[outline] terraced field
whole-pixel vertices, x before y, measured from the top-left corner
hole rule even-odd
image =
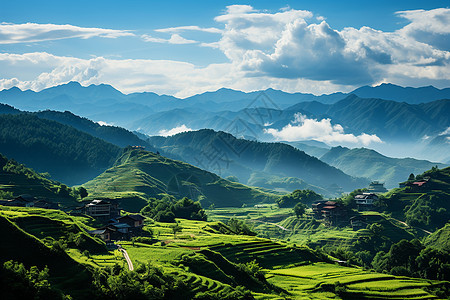
[[[194,287],[193,292],[197,293],[198,292],[211,292],[228,293],[232,291],[232,287],[230,285],[222,283],[216,280],[211,279],[207,277],[190,273],[183,272],[179,270],[175,270],[169,273],[176,274],[184,282],[187,284],[192,284]]]
[[[428,288],[439,287],[441,282],[388,275],[332,264],[330,258],[307,247],[299,247],[289,243],[252,236],[230,234],[228,227],[220,222],[207,222],[176,219],[182,231],[174,234],[171,223],[147,222],[145,227],[153,231],[157,242],[152,245],[130,241],[120,243],[127,251],[135,266],[148,263],[162,268],[165,273],[174,274],[193,289],[193,295],[201,292],[206,300],[209,293],[217,293],[223,297],[236,291],[240,285],[249,290],[256,299],[404,299],[435,299],[435,296],[429,293]],[[120,253],[108,252],[84,254],[84,248],[96,241],[86,235],[88,243],[81,247],[68,248],[59,254],[57,264],[48,254],[53,244],[46,245],[48,240],[67,240],[74,234],[85,234],[83,229],[90,229],[90,222],[87,218],[69,216],[61,211],[29,208],[5,208],[0,209],[0,219],[4,220],[5,226],[13,228],[10,233],[18,236],[7,239],[13,242],[0,246],[0,250],[8,257],[15,258],[17,250],[16,239],[21,238],[17,243],[22,244],[26,241],[36,249],[32,254],[26,249],[20,248],[24,257],[34,261],[34,252],[42,252],[42,264],[48,264],[56,273],[50,278],[59,286],[70,286],[71,278],[61,278],[59,266],[70,265],[76,281],[90,281],[89,274],[84,271],[78,275],[79,270],[86,268],[100,268],[117,264],[125,268],[126,264]],[[366,234],[366,230],[355,231],[346,229],[339,231],[333,230],[325,237],[328,241],[350,239]],[[249,266],[254,261],[258,263],[267,281],[258,279],[249,273]],[[294,223],[293,230],[317,230],[321,227],[306,221]],[[368,217],[380,221],[385,220],[378,215],[374,214]],[[73,289],[74,294],[86,292],[85,288]],[[28,234],[21,234],[22,230]]]
[[[359,268],[352,268],[323,263],[314,263],[308,265],[285,269],[270,270],[266,277],[270,283],[277,285],[288,291],[295,299],[320,299],[335,298],[335,292],[343,298],[362,299],[435,299],[438,298],[423,289],[441,284],[437,281],[432,283],[428,280],[407,278],[365,271]]]
[[[273,268],[297,264],[314,262],[319,260],[316,254],[308,248],[292,247],[269,240],[256,240],[243,243],[233,244],[222,244],[209,247],[212,250],[220,253],[229,260],[234,262],[245,263],[255,260],[264,268]]]

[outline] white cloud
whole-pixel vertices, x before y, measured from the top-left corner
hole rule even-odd
[[[102,121],[98,121],[97,123],[101,126],[115,126],[113,124]]]
[[[207,28],[201,27],[194,25],[190,26],[183,26],[173,27],[158,29],[155,30],[156,32],[169,33],[187,31],[197,31],[211,33],[217,33],[219,34],[223,32],[221,29],[212,27]]]
[[[223,87],[247,91],[270,88],[281,89],[294,92],[301,90],[307,92],[325,93],[342,88],[332,84],[307,80],[286,80],[274,78],[245,77],[244,73],[233,65],[228,63],[220,64],[213,64],[200,68],[190,63],[166,60],[126,59],[114,59],[99,57],[88,59],[82,59],[70,57],[58,56],[43,52],[16,54],[0,53],[0,70],[13,70],[11,77],[0,79],[0,90],[16,86],[23,90],[30,89],[37,91],[53,86],[66,83],[70,81],[78,81],[83,85],[106,83],[111,85],[125,93],[151,91],[161,94],[168,94],[180,97],[186,97],[208,91],[214,91]]]
[[[149,42],[160,43],[179,44],[189,44],[198,43],[197,41],[193,40],[189,40],[184,38],[178,34],[172,34],[170,38],[171,39],[158,38],[152,37],[148,35],[142,35],[141,37],[144,41]]]
[[[277,140],[290,141],[315,140],[332,144],[361,144],[366,146],[372,143],[382,143],[381,139],[374,134],[371,135],[364,133],[360,135],[356,136],[352,134],[346,134],[342,126],[338,124],[332,125],[330,119],[323,119],[319,121],[316,119],[310,119],[299,113],[295,115],[295,120],[291,123],[279,130],[271,128],[265,130],[265,132],[270,134],[276,138]]]
[[[447,129],[440,133],[438,134],[441,135],[450,135],[450,127],[447,128]]]
[[[438,49],[450,51],[450,42],[449,38],[450,30],[450,14],[448,8],[439,8],[427,11],[423,10],[401,11],[396,13],[401,17],[410,21],[411,23],[402,28],[399,32],[403,35],[432,46]]]
[[[227,6],[227,14],[236,14],[234,15],[250,13],[255,11],[255,10],[252,6],[248,5],[229,5],[231,6]]]
[[[86,39],[95,37],[112,38],[116,38],[126,36],[134,36],[134,34],[127,30],[120,30],[97,28],[89,28],[70,25],[44,24],[28,23],[22,24],[0,23],[0,44],[8,44],[23,43],[38,42],[74,38],[79,38]]]
[[[169,130],[160,130],[159,133],[160,136],[165,136],[165,137],[174,135],[179,133],[192,131],[194,129],[188,128],[184,123],[183,125],[173,128]]]
[[[274,13],[259,12],[248,6],[231,8],[224,14],[215,18],[217,22],[225,24],[225,29],[219,42],[204,45],[218,48],[235,64],[249,76],[297,79],[306,79],[318,81],[326,81],[341,85],[354,86],[384,82],[408,81],[408,79],[418,79],[442,84],[442,80],[450,82],[450,36],[450,9],[443,8],[427,11],[422,10],[399,12],[397,16],[410,20],[409,24],[394,32],[385,32],[366,27],[358,29],[349,27],[340,31],[332,28],[321,15],[314,18],[313,12],[289,9]]]

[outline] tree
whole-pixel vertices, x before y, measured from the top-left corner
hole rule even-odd
[[[369,224],[368,228],[372,234],[372,235],[377,236],[381,234],[381,233],[384,229],[383,225],[382,225],[378,223],[374,223],[370,225]]]
[[[177,233],[182,231],[183,227],[177,223],[177,224],[172,225],[171,228],[173,232],[174,236],[175,238]]]
[[[411,173],[408,178],[408,181],[414,181],[415,179],[415,175],[412,173]]]
[[[318,200],[322,200],[324,198],[319,194],[318,194],[311,190],[296,190],[292,192],[292,193],[281,196],[276,202],[280,208],[285,207],[294,207],[297,203],[301,202],[305,204],[309,204],[313,202]]]
[[[156,221],[165,222],[175,222],[175,218],[181,218],[185,219],[207,221],[207,216],[204,210],[198,201],[194,202],[194,201],[186,197],[177,201],[174,197],[170,196],[164,196],[162,199],[150,198],[147,206],[144,207],[141,211],[142,214],[148,216],[152,218]]]
[[[300,216],[304,215],[306,210],[306,205],[302,203],[297,203],[294,208],[294,212],[298,219],[299,217],[300,219]]]
[[[66,197],[70,195],[70,188],[66,187],[68,186],[64,184],[61,184],[58,189],[57,193],[61,196]]]
[[[257,233],[253,231],[253,226],[249,226],[244,220],[240,220],[235,218],[232,218],[227,221],[227,225],[230,227],[231,231],[232,231],[236,234],[248,235],[253,236],[257,235]]]
[[[78,193],[79,193],[81,199],[82,199],[88,196],[88,194],[87,190],[83,187],[79,187],[78,189]]]

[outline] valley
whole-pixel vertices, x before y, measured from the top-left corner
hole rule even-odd
[[[340,94],[319,96],[285,93],[273,90],[263,91],[280,107],[264,107],[259,92],[247,93],[224,89],[183,99],[144,93],[125,95],[106,85],[84,87],[74,82],[39,92],[7,90],[0,92],[24,111],[5,104],[0,106],[0,226],[7,239],[0,246],[0,283],[11,287],[0,292],[1,299],[20,297],[51,299],[179,299],[444,299],[450,296],[449,270],[450,168],[445,162],[445,130],[449,125],[447,100],[434,99],[448,90],[417,89],[430,101],[421,103],[393,85],[358,89],[364,97]],[[387,142],[393,140],[420,143],[414,136],[434,135],[429,160],[390,157],[367,147],[343,147],[313,139],[294,141],[267,140],[268,126],[282,131],[299,112],[318,123],[327,118],[345,126],[345,135],[374,134]],[[92,121],[76,107],[85,103],[80,98],[90,99],[99,106],[98,116],[117,116],[113,109],[131,111],[139,109],[142,120],[128,119],[126,112],[115,124],[128,120],[125,128]],[[181,125],[199,128],[171,134],[153,134]],[[397,90],[389,100],[378,99],[385,89]],[[60,107],[72,107],[74,111],[58,111],[58,106],[49,105],[58,99]],[[33,112],[37,98],[46,110]],[[366,110],[373,112],[363,120],[356,118]],[[114,99],[106,110],[102,103],[105,98]],[[243,106],[253,96],[255,107]],[[245,127],[245,131],[235,131],[236,122]],[[410,100],[399,103],[395,96]],[[200,114],[194,107],[203,104]],[[260,120],[272,122],[261,126]],[[70,99],[71,106],[61,99]],[[378,183],[382,190],[373,190]]]

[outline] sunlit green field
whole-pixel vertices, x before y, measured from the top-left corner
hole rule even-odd
[[[313,263],[313,264],[286,269],[268,270],[267,278],[270,282],[288,291],[299,299],[306,298],[316,299],[325,298],[335,298],[335,293],[324,293],[324,290],[334,291],[343,297],[351,297],[357,299],[362,299],[366,298],[375,299],[432,299],[437,298],[427,292],[422,288],[432,286],[429,280],[415,279],[369,272],[358,268],[350,268],[332,264],[320,263]]]
[[[208,231],[211,223],[198,221],[178,220],[179,224],[183,228],[181,232],[174,235],[169,224],[161,223],[155,223],[149,226],[155,232],[159,232],[159,238],[163,242],[158,242],[152,245],[128,242],[121,243],[128,252],[135,264],[148,263],[167,266],[170,262],[178,259],[184,255],[193,255],[203,249],[208,249],[219,253],[231,262],[238,263],[243,263],[255,260],[264,268],[268,282],[284,290],[283,295],[291,299],[337,299],[341,298],[366,299],[432,299],[437,298],[423,289],[440,283],[427,280],[406,278],[367,271],[360,268],[346,267],[335,264],[318,261],[312,250],[256,237],[229,235],[220,234]],[[221,284],[207,276],[184,272],[178,268],[168,267],[168,271],[177,273],[187,281],[202,284],[198,287],[204,289],[206,285],[216,289],[226,289],[226,285]],[[254,293],[255,299],[284,299],[279,295],[269,293]]]
[[[153,238],[143,242],[131,241],[118,241],[128,253],[136,269],[141,264],[149,264],[161,267],[167,273],[174,274],[184,282],[192,285],[199,292],[215,291],[226,294],[238,285],[242,285],[250,289],[256,299],[430,299],[437,298],[426,290],[442,284],[440,282],[381,274],[358,268],[341,266],[333,263],[333,259],[304,245],[322,239],[331,243],[332,239],[346,241],[365,234],[366,229],[354,231],[349,228],[328,228],[305,217],[298,219],[287,209],[279,210],[266,206],[214,211],[213,218],[225,220],[230,217],[243,218],[254,223],[257,229],[266,226],[282,232],[290,241],[232,234],[227,226],[219,221],[197,221],[177,219],[177,224],[182,230],[174,232],[174,223],[161,223],[146,219],[144,230],[153,232]],[[48,244],[49,239],[57,240],[93,228],[95,224],[91,218],[70,216],[60,211],[25,208],[0,208],[0,215],[11,220],[25,232]],[[65,252],[77,263],[94,268],[112,267],[117,264],[124,269],[128,267],[120,251],[109,251],[85,253],[84,249],[66,248]],[[261,267],[268,284],[272,285],[272,290],[257,284],[251,288],[252,281],[239,279],[239,266],[255,262]],[[384,217],[373,213],[367,216],[381,222],[391,222]],[[392,234],[408,234],[403,231],[398,231],[396,226],[389,227],[387,223],[386,230],[393,230]],[[85,247],[94,247],[97,240],[89,239]]]

